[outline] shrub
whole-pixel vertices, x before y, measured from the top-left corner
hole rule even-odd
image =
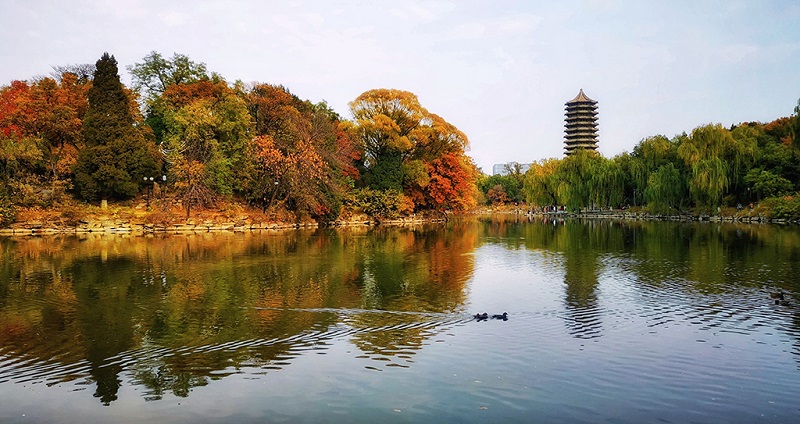
[[[0,226],[5,226],[12,223],[16,220],[16,208],[14,204],[10,202],[4,197],[0,197]]]
[[[375,190],[364,188],[356,190],[353,198],[349,199],[353,207],[361,210],[372,218],[381,219],[393,219],[413,212],[414,205],[410,199],[398,190]]]
[[[772,218],[791,219],[795,220],[800,219],[800,193],[794,195],[772,198],[765,200],[765,203],[772,207]]]

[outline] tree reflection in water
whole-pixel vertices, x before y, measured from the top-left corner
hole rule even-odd
[[[371,359],[380,361],[391,354],[406,359],[432,335],[429,313],[455,312],[464,301],[464,286],[472,275],[472,257],[462,254],[475,249],[476,233],[456,223],[447,230],[439,226],[392,229],[317,230],[269,234],[224,234],[141,237],[90,235],[41,239],[1,239],[0,246],[4,259],[0,273],[0,359],[34,364],[32,368],[12,372],[5,378],[57,382],[87,379],[95,383],[95,394],[105,406],[116,400],[122,383],[146,387],[142,395],[149,400],[161,399],[165,393],[187,397],[192,389],[248,367],[275,370],[288,365],[305,350],[324,349],[327,340],[348,336]],[[393,316],[389,321],[379,310],[426,313]]]
[[[697,223],[578,221],[531,222],[517,217],[487,221],[458,220],[443,226],[302,231],[255,234],[207,234],[141,237],[91,235],[0,240],[0,382],[94,382],[94,394],[104,405],[116,401],[123,385],[134,385],[146,400],[159,400],[166,395],[187,396],[195,388],[236,373],[269,373],[290,366],[300,355],[323,351],[336,341],[354,346],[368,367],[415,366],[415,355],[435,337],[463,320],[474,270],[476,247],[485,242],[502,243],[507,251],[527,249],[548,252],[548,268],[539,272],[556,275],[557,309],[571,338],[599,338],[613,330],[603,319],[622,313],[602,304],[620,300],[635,304],[631,312],[657,327],[661,313],[691,318],[701,326],[747,332],[785,316],[775,331],[792,338],[800,360],[800,320],[796,308],[771,305],[768,291],[800,292],[796,278],[800,271],[800,232],[788,227]],[[611,272],[625,289],[612,300],[605,285]]]

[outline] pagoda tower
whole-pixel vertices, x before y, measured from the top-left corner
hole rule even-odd
[[[574,150],[581,149],[596,150],[598,141],[597,130],[597,101],[588,98],[581,89],[577,96],[573,99],[566,103],[565,134],[565,145],[566,155],[570,155]]]

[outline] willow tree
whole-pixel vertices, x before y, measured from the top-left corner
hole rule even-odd
[[[608,160],[601,156],[594,163],[594,168],[589,180],[590,188],[590,201],[592,205],[600,207],[613,207],[621,204],[623,200],[624,183],[625,179],[622,168],[618,162],[614,160]]]
[[[557,203],[558,185],[558,181],[556,177],[556,172],[561,161],[557,159],[546,159],[533,163],[526,173],[522,192],[523,191],[526,201],[530,204],[540,206],[553,205]]]
[[[694,129],[690,137],[682,139],[677,151],[680,158],[690,171],[691,175],[688,180],[689,190],[692,198],[698,206],[710,207],[719,205],[723,197],[728,189],[739,187],[746,171],[755,162],[757,153],[757,140],[745,130],[738,131],[735,138],[733,133],[720,124],[700,126]]]
[[[670,140],[665,135],[656,135],[642,140],[635,146],[631,154],[630,162],[628,168],[635,190],[639,193],[643,193],[647,186],[649,176],[655,172],[662,166],[666,164],[677,160],[677,151],[676,143]],[[678,141],[682,137],[676,137]]]
[[[697,206],[710,207],[718,206],[721,202],[723,196],[730,183],[727,176],[728,168],[723,160],[718,157],[711,157],[713,158],[699,160],[692,165],[692,172],[688,183],[691,196]]]
[[[670,212],[679,207],[685,196],[685,183],[678,168],[673,163],[669,163],[662,166],[655,172],[649,176],[647,187],[644,192],[644,197],[651,211],[656,213],[665,212]]]
[[[557,192],[559,203],[571,209],[578,209],[592,205],[592,192],[593,188],[592,177],[603,159],[598,152],[587,150],[577,150],[562,160],[557,172],[556,177],[559,181]]]

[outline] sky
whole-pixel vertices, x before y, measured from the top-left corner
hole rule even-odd
[[[470,138],[470,156],[488,174],[495,163],[526,162],[563,157],[564,105],[581,90],[598,102],[599,151],[608,158],[633,149],[643,138],[659,134],[671,137],[708,123],[729,125],[752,121],[768,122],[791,114],[800,97],[800,1],[776,1],[625,1],[603,0],[565,1],[357,1],[230,0],[220,1],[104,0],[0,0],[0,85],[50,74],[53,66],[96,62],[105,51],[116,56],[123,82],[131,83],[126,67],[140,61],[152,50],[170,58],[177,51],[229,80],[281,84],[302,99],[325,101],[344,118],[351,118],[348,103],[367,90],[387,87],[416,93],[422,106],[461,129]]]

